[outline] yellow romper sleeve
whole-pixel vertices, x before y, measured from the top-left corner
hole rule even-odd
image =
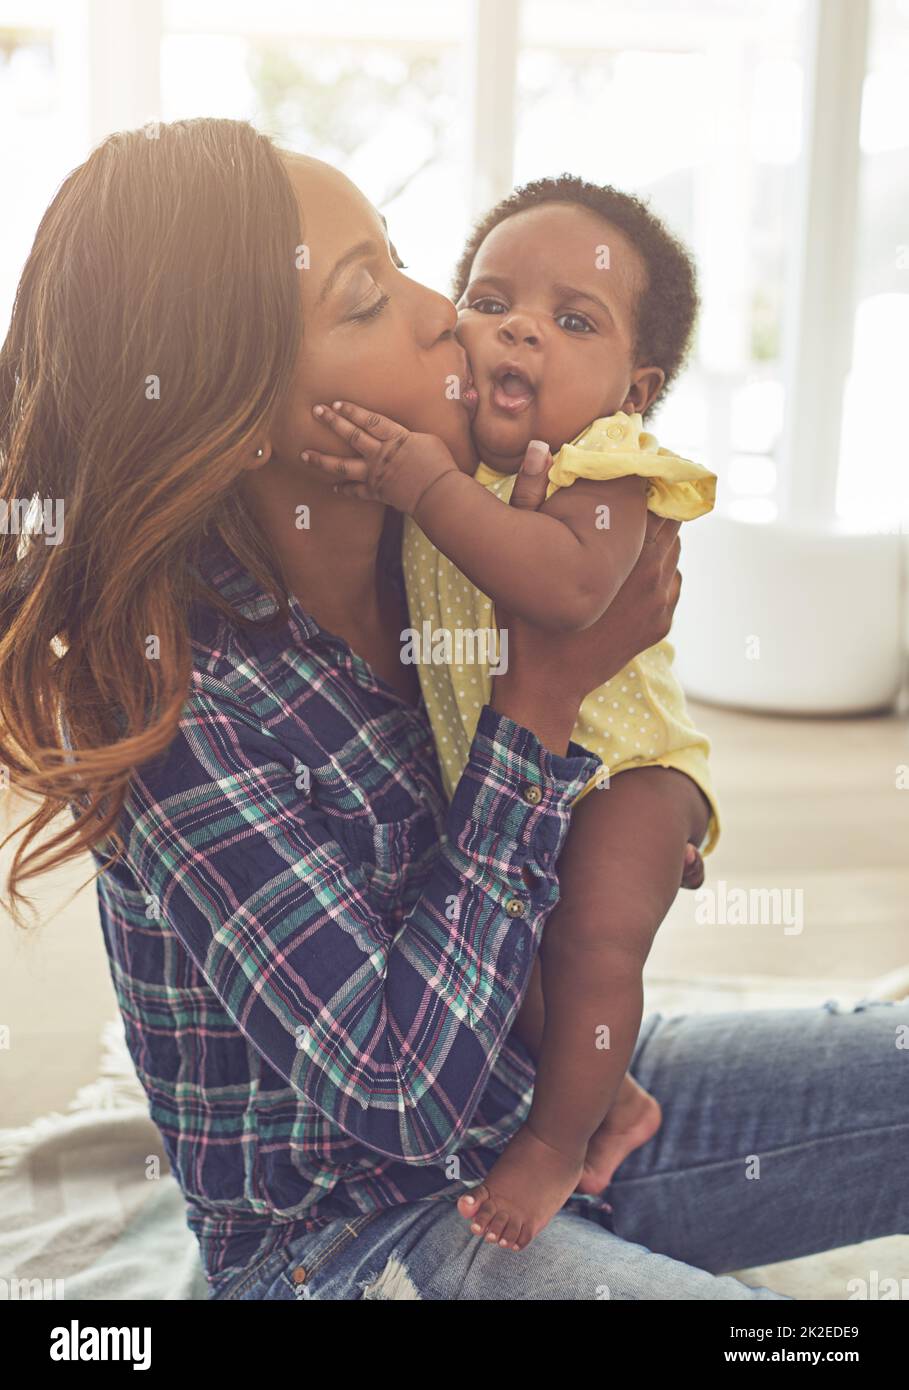
[[[715,504],[717,476],[703,466],[659,446],[655,436],[644,430],[641,414],[620,412],[599,418],[559,450],[550,469],[548,496],[559,487],[571,485],[578,477],[605,480],[632,475],[648,478],[647,505],[655,514],[672,520],[689,521],[708,513]],[[613,772],[636,766],[658,765],[684,771],[699,786],[710,804],[710,819],[702,850],[705,854],[713,851],[720,834],[719,810],[708,763],[709,740],[694,728],[672,667],[674,648],[665,640],[638,657],[628,666],[644,681],[669,743],[654,756],[636,755],[613,767]],[[600,714],[591,695],[582,707],[581,719],[586,715],[593,725]],[[596,784],[595,779],[579,795],[586,795]]]
[[[692,520],[710,511],[715,502],[717,476],[704,467],[658,445],[655,436],[644,430],[641,414],[620,412],[598,419],[558,451],[549,472],[550,493],[558,487],[568,486],[579,477],[606,480],[632,475],[648,478],[648,509],[661,517],[682,521]]]

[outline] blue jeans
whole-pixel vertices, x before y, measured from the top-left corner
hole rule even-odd
[[[909,1002],[863,1001],[848,1010],[833,1000],[814,1008],[645,1017],[629,1071],[663,1106],[663,1122],[655,1137],[620,1164],[606,1193],[614,1211],[594,1213],[585,1197],[576,1194],[522,1252],[509,1251],[475,1237],[454,1203],[473,1183],[453,1183],[451,1194],[332,1222],[215,1285],[210,1296],[219,1299],[587,1300],[722,1300],[787,1298],[764,1287],[751,1287],[725,1272],[909,1231],[909,1181],[905,1160],[909,1138]]]

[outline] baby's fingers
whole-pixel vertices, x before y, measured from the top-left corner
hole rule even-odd
[[[345,401],[335,401],[332,407],[325,405],[314,405],[313,412],[321,422],[328,425],[350,443],[353,448],[367,458],[373,458],[381,454],[383,444],[392,439],[402,437],[407,433],[402,426],[377,413]]]
[[[345,484],[334,483],[332,491],[346,497],[352,497],[367,501],[377,500],[370,487],[367,483],[349,482]]]
[[[700,888],[705,878],[705,869],[702,857],[697,847],[692,844],[687,844],[681,879],[681,886],[688,889]]]
[[[319,452],[311,449],[301,451],[300,460],[313,466],[336,483],[351,483],[367,481],[369,476],[369,466],[362,458],[341,456]]]

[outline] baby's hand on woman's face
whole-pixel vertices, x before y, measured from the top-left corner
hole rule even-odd
[[[412,515],[425,492],[443,473],[460,471],[451,452],[441,439],[434,435],[415,433],[382,415],[347,402],[335,401],[332,406],[316,405],[312,409],[319,421],[333,429],[351,447],[348,455],[327,454],[310,449],[301,452],[301,460],[317,468],[334,482],[336,491],[366,500],[375,500]]]

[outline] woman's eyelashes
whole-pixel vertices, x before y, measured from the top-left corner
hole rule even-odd
[[[583,333],[596,332],[596,327],[586,316],[575,311],[568,310],[554,315],[554,321],[558,323],[562,319],[573,319],[582,326],[580,331]],[[480,306],[487,305],[499,306],[504,311],[506,307],[501,301],[489,296],[483,296],[463,305],[462,309],[475,309],[482,313],[490,313],[496,311]],[[578,333],[578,329],[566,329],[567,332]]]
[[[387,293],[382,295],[376,303],[364,310],[354,314],[350,315],[351,320],[359,322],[376,317],[386,307],[390,300],[390,296]]]
[[[364,310],[350,315],[351,320],[359,322],[374,318],[386,307],[390,300],[390,296],[385,292],[375,303]],[[402,260],[393,246],[391,249],[394,267],[401,270],[408,268]]]

